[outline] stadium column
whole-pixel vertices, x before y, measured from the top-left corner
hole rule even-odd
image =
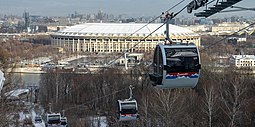
[[[89,38],[88,49],[90,53],[92,48],[91,45],[91,38],[90,39]]]
[[[130,52],[134,51],[132,50],[134,49],[130,47],[133,47],[133,39],[131,39],[131,43],[130,41],[128,49],[131,49]]]
[[[100,42],[100,52],[104,52],[105,50],[104,42],[104,38],[102,38]]]
[[[137,47],[138,51],[141,51],[143,43],[145,42],[143,41],[141,42],[141,39],[138,39],[138,42],[136,43],[140,42]]]
[[[83,40],[83,44],[82,42],[83,47],[82,51],[84,52],[87,51],[86,39],[84,37]]]
[[[67,50],[70,51],[71,51],[70,48],[70,41],[71,43],[70,38],[68,38],[67,41],[68,42],[67,45]]]
[[[77,46],[77,52],[79,52],[81,47],[80,44],[80,39],[78,38],[76,46]]]
[[[115,51],[114,50],[113,47],[114,49],[113,40],[114,39],[111,39],[111,52]]]
[[[59,43],[60,40],[61,42],[60,38],[55,38],[55,41],[57,41],[55,45],[58,47]]]
[[[144,45],[144,51],[146,52],[148,49],[148,44],[151,43],[146,40],[145,41],[146,43]]]
[[[125,38],[124,40],[124,45],[123,49],[126,51],[128,49],[127,46],[127,42]]]
[[[120,44],[121,45],[120,39],[117,39],[117,52],[120,52],[120,46],[121,48]]]
[[[96,46],[97,46],[96,42],[97,44],[97,39],[94,39],[93,44],[92,43],[93,47],[94,51],[93,49],[92,52],[96,52],[97,48]]]
[[[72,52],[76,51],[75,50],[75,48],[74,45],[75,47],[74,37],[72,40]]]

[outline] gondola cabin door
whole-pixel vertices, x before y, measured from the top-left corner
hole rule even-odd
[[[160,47],[160,45],[157,45],[154,52],[154,56],[152,66],[153,72],[150,76],[150,78],[153,82],[153,85],[158,85],[162,84],[163,72],[163,60],[162,51]]]

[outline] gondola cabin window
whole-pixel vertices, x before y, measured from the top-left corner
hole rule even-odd
[[[122,103],[121,105],[122,109],[121,114],[136,114],[137,113],[136,104],[135,102],[130,102],[132,103]]]
[[[200,68],[196,67],[199,65],[199,58],[198,53],[196,48],[179,48],[181,49],[175,48],[176,49],[170,48],[165,48],[166,58],[166,63],[167,65],[165,70],[167,70],[167,73],[178,72],[198,72]]]

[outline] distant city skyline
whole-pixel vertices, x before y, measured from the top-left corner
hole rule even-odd
[[[129,17],[152,16],[157,16],[166,10],[167,10],[182,0],[175,0],[174,2],[170,0],[161,0],[157,1],[153,0],[137,0],[139,1],[133,0],[76,0],[72,1],[68,0],[0,0],[0,7],[1,11],[0,14],[15,15],[22,15],[24,11],[28,11],[31,15],[52,16],[67,16],[75,12],[75,11],[81,14],[97,13],[101,9],[104,13],[117,15],[122,14],[126,15]],[[255,12],[251,11],[246,11],[242,12],[235,12],[219,14],[214,15],[215,17],[234,16],[244,16],[255,17]],[[243,0],[234,6],[239,6],[251,8],[255,7],[255,3],[254,0]],[[188,4],[192,0],[185,0],[184,2],[172,10],[173,12],[177,12],[183,7]],[[185,9],[179,16],[195,17],[194,13],[189,15]],[[193,12],[198,12],[204,10],[204,7],[196,11]]]

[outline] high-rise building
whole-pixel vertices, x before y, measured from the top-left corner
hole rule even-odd
[[[97,16],[96,16],[98,20],[103,20],[103,11],[100,9],[98,12]]]
[[[25,23],[24,28],[27,29],[29,27],[30,23],[29,12],[24,11],[23,16]]]

